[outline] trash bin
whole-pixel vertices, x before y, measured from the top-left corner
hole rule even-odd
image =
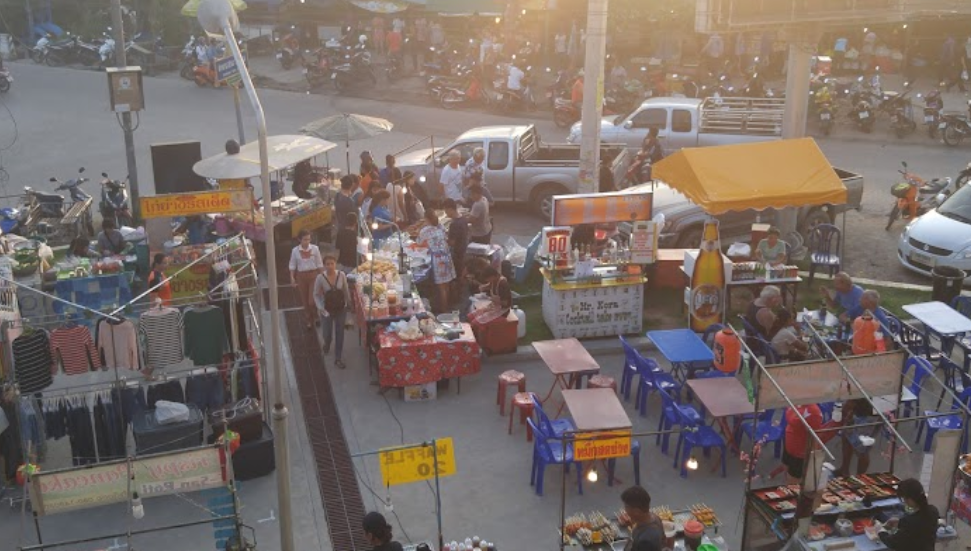
[[[961,293],[963,282],[967,275],[964,271],[956,268],[944,266],[939,266],[932,269],[933,286],[932,293],[932,300],[950,304],[951,300]]]

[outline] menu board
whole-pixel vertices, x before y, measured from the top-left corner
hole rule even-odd
[[[636,264],[653,264],[656,260],[656,255],[658,239],[657,224],[652,221],[635,221],[632,226],[631,237],[629,247],[631,258],[631,263]]]

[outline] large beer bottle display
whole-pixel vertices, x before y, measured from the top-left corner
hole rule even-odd
[[[694,266],[691,279],[690,312],[690,319],[691,329],[697,332],[704,332],[710,325],[721,322],[725,283],[723,260],[721,252],[717,220],[713,219],[705,222],[699,254]]]

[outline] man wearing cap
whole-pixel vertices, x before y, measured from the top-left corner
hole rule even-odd
[[[772,265],[780,265],[785,263],[786,259],[786,242],[779,240],[780,231],[777,227],[771,226],[768,231],[767,237],[759,242],[755,252],[755,258],[761,262]]]

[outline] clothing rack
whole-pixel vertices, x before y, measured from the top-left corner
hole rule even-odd
[[[11,284],[23,289],[31,291],[56,301],[93,314],[117,322],[121,320],[114,316],[125,308],[121,308],[109,314],[104,313],[70,301],[61,298],[30,286],[19,283],[14,280],[0,276],[0,282]],[[61,313],[58,317],[64,317]]]

